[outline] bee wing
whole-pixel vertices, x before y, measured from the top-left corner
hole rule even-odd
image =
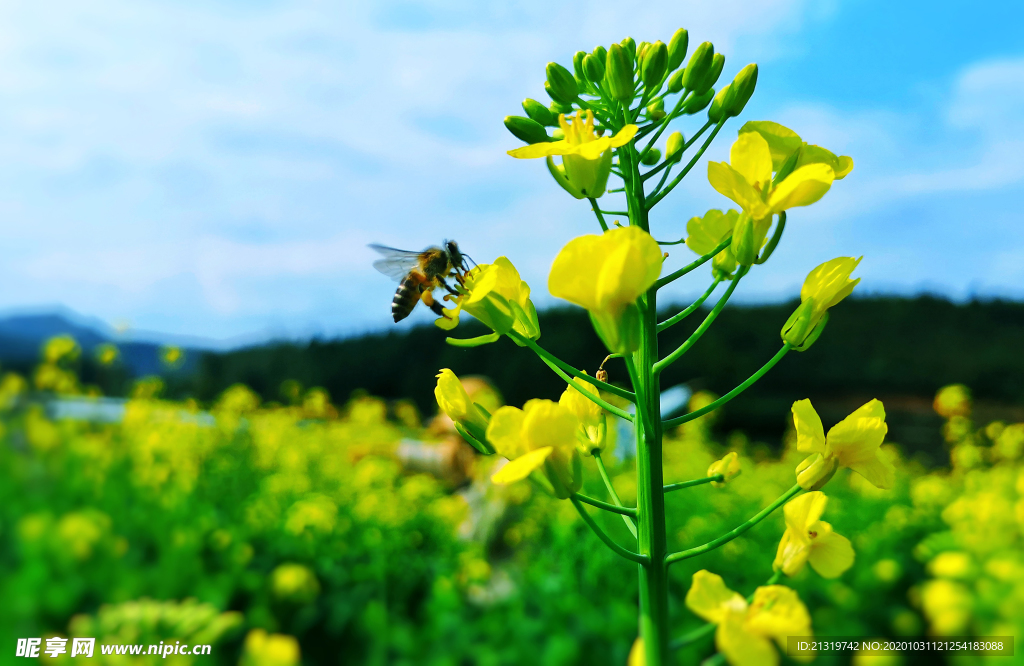
[[[412,271],[418,268],[420,252],[402,250],[372,243],[369,247],[384,256],[372,265],[379,271],[397,281],[401,281]]]

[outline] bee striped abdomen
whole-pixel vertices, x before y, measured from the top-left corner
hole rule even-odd
[[[407,317],[413,310],[420,298],[422,285],[421,281],[411,274],[402,280],[399,287],[394,296],[391,307],[393,318],[396,323]]]

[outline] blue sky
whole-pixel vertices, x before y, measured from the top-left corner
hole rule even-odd
[[[416,249],[453,237],[480,262],[507,254],[531,283],[539,306],[553,303],[546,290],[546,273],[557,250],[573,236],[596,231],[590,211],[555,186],[540,162],[515,161],[504,152],[518,145],[500,123],[526,96],[543,100],[543,65],[624,37],[666,40],[677,27],[688,27],[692,43],[709,39],[726,57],[725,78],[750,61],[760,63],[759,87],[742,119],[772,119],[790,126],[809,141],[855,157],[856,169],[818,205],[793,212],[782,247],[736,293],[747,302],[790,298],[810,268],[837,255],[862,255],[862,291],[1024,297],[1024,221],[1019,204],[1024,174],[1024,5],[1016,2],[803,1],[648,2],[634,10],[617,3],[384,2],[361,5],[261,1],[3,3],[0,13],[0,310],[61,306],[128,328],[229,340],[348,334],[390,327],[389,304],[395,285],[371,269],[370,241]],[[728,204],[698,170],[657,210],[653,221],[656,237],[679,237],[689,216]],[[704,290],[703,272],[678,285],[668,296],[682,300]],[[707,158],[723,160],[740,123],[727,127]],[[676,248],[669,262],[689,261],[688,250]],[[699,116],[679,128],[687,134],[700,125]]]

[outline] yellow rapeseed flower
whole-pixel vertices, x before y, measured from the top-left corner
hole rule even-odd
[[[708,180],[717,191],[731,199],[741,207],[743,214],[738,221],[733,237],[732,250],[739,264],[750,265],[764,243],[773,215],[795,207],[809,205],[817,201],[829,190],[834,179],[834,170],[829,164],[813,163],[796,168],[778,182],[773,182],[774,163],[768,142],[757,131],[741,134],[730,150],[730,162],[708,162]]]
[[[816,340],[827,321],[827,311],[851,294],[854,288],[859,283],[860,278],[851,280],[850,275],[860,262],[862,258],[839,257],[819,265],[808,274],[801,289],[801,303],[789,318],[781,331],[782,339],[798,350],[802,351],[808,348]]]
[[[785,519],[787,527],[780,542],[776,558],[773,567],[791,577],[800,572],[807,563],[824,578],[836,578],[852,566],[855,556],[850,540],[834,532],[830,524],[820,520],[829,499],[821,492],[815,491],[805,494],[787,503],[784,508]]]
[[[520,276],[515,267],[505,256],[497,258],[492,264],[483,264],[472,269],[467,275],[462,289],[465,293],[456,298],[456,308],[445,309],[445,316],[434,321],[441,329],[449,330],[458,325],[460,312],[465,312],[476,318],[497,333],[506,335],[511,329],[530,339],[540,338],[540,332],[536,309],[530,298],[530,287]]]
[[[449,368],[444,368],[437,375],[437,383],[435,389],[435,398],[441,410],[455,423],[461,426],[475,439],[481,442],[485,441],[488,419],[486,412],[470,398],[460,379]]]
[[[485,437],[498,453],[510,461],[492,477],[492,482],[501,485],[509,484],[526,478],[533,472],[542,468],[556,496],[562,500],[580,489],[582,482],[581,460],[576,445],[576,433],[580,422],[566,407],[549,400],[534,399],[527,402],[522,410],[508,405],[499,409],[492,415]]]
[[[732,234],[740,214],[735,209],[724,213],[720,210],[713,209],[706,212],[703,217],[692,217],[687,224],[687,237],[685,243],[692,251],[702,256],[714,250],[718,245]],[[736,259],[732,252],[731,247],[727,247],[718,253],[712,260],[712,267],[715,277],[728,277],[735,271],[737,264]]]
[[[756,132],[768,143],[773,163],[773,169],[777,172],[788,167],[797,168],[808,164],[821,163],[829,165],[833,170],[835,180],[841,180],[852,171],[854,165],[851,156],[838,156],[825,148],[804,142],[795,131],[771,121],[748,121],[739,130],[740,135],[750,132]],[[792,165],[786,165],[789,160]]]
[[[810,617],[806,608],[792,589],[778,585],[758,587],[750,604],[739,594],[727,588],[720,576],[701,570],[694,574],[691,587],[686,596],[685,603],[690,610],[705,620],[717,625],[716,646],[732,666],[777,666],[778,654],[772,646],[773,640],[785,651],[788,636],[812,636]]]
[[[559,403],[576,417],[579,423],[577,431],[577,447],[582,455],[592,455],[594,450],[603,451],[608,442],[605,410],[587,396],[601,397],[597,387],[581,379],[574,378],[560,397]]]
[[[723,475],[723,481],[712,481],[711,484],[716,487],[724,487],[727,482],[738,476],[741,472],[738,455],[735,451],[728,453],[721,459],[713,463],[708,469],[707,476]]]
[[[820,418],[809,401],[805,399],[793,403],[792,410],[797,436],[797,447],[800,452],[812,454],[797,467],[797,479],[802,488],[816,490],[823,486],[840,467],[847,467],[858,473],[879,489],[890,489],[895,481],[895,467],[882,456],[880,449],[887,431],[883,404],[877,399],[871,400],[830,429],[826,438]]]
[[[648,233],[636,226],[611,229],[602,235],[587,235],[572,239],[556,256],[549,275],[548,286],[552,295],[572,302],[588,310],[596,330],[611,352],[626,353],[638,349],[640,322],[636,300],[655,283],[661,271],[663,256],[658,244]]]
[[[599,197],[603,195],[612,166],[612,149],[625,145],[633,138],[638,129],[636,125],[627,125],[613,136],[602,136],[595,131],[593,113],[589,109],[583,116],[581,112],[567,120],[564,115],[559,115],[559,123],[565,138],[559,141],[538,143],[508,151],[509,156],[524,159],[545,157],[550,171],[557,182],[567,191],[578,199]],[[552,159],[554,155],[562,156],[562,165],[556,165]]]
[[[971,393],[969,388],[962,384],[955,384],[942,387],[937,393],[934,399],[933,408],[940,416],[949,419],[956,416],[969,416],[971,412]]]

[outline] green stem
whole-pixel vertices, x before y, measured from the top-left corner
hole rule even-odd
[[[602,213],[606,215],[628,216],[628,212],[620,211],[599,211]]]
[[[591,516],[586,511],[579,499],[575,496],[570,496],[569,498],[581,516],[594,533],[612,550],[621,556],[629,560],[644,566],[648,565],[649,559],[647,556],[630,551],[619,545],[613,540],[599,527]]]
[[[670,123],[678,114],[688,96],[684,94],[679,97],[675,106],[669,114],[661,121],[660,126],[657,131],[640,154],[641,160],[653,148],[656,142]],[[651,175],[647,174],[648,178]]]
[[[744,266],[737,273],[729,287],[706,318],[698,328],[685,342],[663,359],[654,364],[653,372],[658,375],[667,367],[676,361],[692,347],[708,329],[718,316],[742,278],[750,268]]]
[[[682,416],[666,420],[663,424],[664,429],[674,427],[700,417],[709,412],[717,409],[744,391],[772,368],[793,348],[787,343],[761,368],[742,383],[725,395],[706,406]]]
[[[620,507],[624,507],[612,483],[600,453],[598,450],[594,456],[600,475],[609,494],[615,506]],[[636,509],[632,509],[632,514],[628,518],[624,516],[623,520],[627,528],[635,538],[637,537],[636,518]]]
[[[665,560],[666,566],[711,551],[741,535],[763,520],[785,503],[803,490],[800,485],[796,484],[759,513],[729,532],[700,546],[669,555]]]
[[[687,238],[683,238],[676,241],[656,241],[660,245],[677,245],[685,243],[686,239]]]
[[[632,422],[634,418],[630,414],[606,401],[599,397],[593,395],[588,392],[581,391],[580,394],[586,397],[596,404],[600,406],[610,413],[624,420]],[[572,384],[573,382],[571,377],[560,369],[554,362],[542,357],[542,361],[546,364],[568,384]]]
[[[559,359],[549,352],[538,345],[531,339],[524,336],[513,330],[509,330],[508,336],[532,349],[540,357],[571,375],[587,382],[599,389],[635,403],[636,397],[632,392],[607,383],[588,375]]]
[[[713,250],[708,253],[703,255],[694,261],[672,273],[659,279],[655,284],[655,289],[659,289],[694,270],[713,258],[720,252],[731,245],[731,236],[721,241]]]
[[[603,510],[629,517],[636,516],[636,509],[619,505],[614,505],[577,493],[574,496],[582,502]]]
[[[673,491],[696,486],[716,481],[724,481],[724,475],[718,474],[703,478],[682,482],[666,485],[663,488],[663,492],[667,493]]]
[[[657,329],[659,333],[684,319],[700,307],[709,297],[721,282],[723,278],[716,278],[704,294],[695,301],[687,308],[659,324]]]
[[[608,231],[608,227],[604,219],[602,212],[599,208],[596,199],[592,197],[588,198],[588,199],[592,205],[592,208],[603,231]]]
[[[670,645],[670,649],[675,650],[679,649],[697,641],[713,633],[717,626],[715,623],[708,623],[672,641]]]
[[[725,118],[717,124],[712,132],[698,151],[687,165],[676,177],[669,185],[652,196],[647,209],[653,208],[658,203],[679,184],[701,157],[714,139],[719,131],[724,127]]]

